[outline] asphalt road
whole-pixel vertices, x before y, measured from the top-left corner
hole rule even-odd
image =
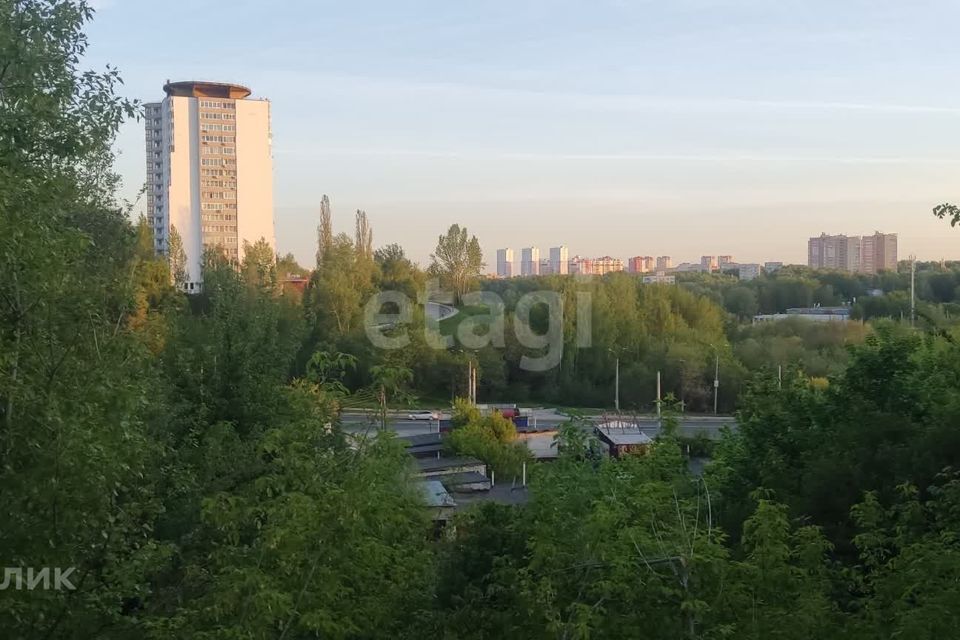
[[[701,433],[712,439],[719,439],[721,430],[725,426],[736,427],[734,417],[723,416],[713,417],[691,416],[682,418],[680,422],[680,435],[688,437],[693,437]],[[387,417],[387,426],[402,436],[423,434],[437,431],[437,421],[420,421],[410,420],[407,413],[394,413]],[[368,427],[377,428],[379,417],[373,413],[364,414],[350,412],[342,416],[343,427],[349,431],[360,431]],[[555,427],[566,421],[566,417],[551,410],[537,410],[529,420],[531,427],[535,424],[540,427]],[[656,433],[658,426],[657,418],[636,418],[625,416],[621,419],[630,422],[638,422],[644,430],[649,428],[651,435]],[[604,418],[594,417],[594,423],[602,422]],[[607,420],[616,419],[612,416],[606,416]]]

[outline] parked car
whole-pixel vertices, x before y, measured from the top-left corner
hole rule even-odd
[[[429,421],[434,420],[439,420],[441,417],[439,412],[435,411],[418,411],[420,412],[415,412],[408,415],[408,420],[425,420]]]

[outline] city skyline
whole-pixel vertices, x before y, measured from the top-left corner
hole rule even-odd
[[[613,271],[626,271],[632,273],[649,273],[673,271],[693,271],[697,270],[720,271],[726,268],[736,268],[742,265],[774,264],[783,265],[782,261],[765,261],[761,263],[737,261],[732,254],[702,255],[698,259],[689,261],[676,261],[670,255],[632,255],[626,258],[611,256],[609,252],[593,257],[576,253],[571,256],[568,245],[548,247],[546,258],[538,246],[532,245],[519,249],[520,260],[514,259],[517,254],[514,247],[496,249],[496,259],[495,270],[487,269],[487,273],[501,278],[518,276],[577,273],[607,273]]]
[[[929,260],[958,257],[957,243],[930,214],[930,207],[954,196],[957,159],[945,131],[955,127],[960,89],[937,80],[960,62],[960,54],[939,39],[941,25],[960,16],[960,7],[941,1],[922,13],[890,2],[866,12],[855,6],[820,3],[819,8],[728,2],[720,13],[691,0],[663,5],[617,3],[549,9],[531,2],[473,7],[434,3],[428,19],[414,19],[400,7],[376,2],[365,8],[292,2],[280,8],[242,1],[226,16],[216,6],[173,0],[147,22],[134,4],[100,0],[85,64],[119,63],[126,95],[150,101],[165,78],[223,79],[251,86],[272,101],[278,249],[311,264],[321,194],[331,195],[335,231],[350,231],[355,208],[368,211],[378,245],[398,241],[413,259],[426,265],[437,235],[455,221],[479,236],[488,266],[495,263],[494,248],[543,233],[576,239],[580,254],[632,256],[636,238],[668,255],[696,257],[708,246],[722,246],[742,260],[804,263],[803,241],[841,218],[848,227],[900,229],[900,252]],[[124,196],[132,201],[144,181],[142,124],[129,122],[117,142]],[[143,45],[164,32],[164,59]],[[720,15],[741,28],[716,29]],[[223,27],[211,32],[202,26],[213,22]],[[830,20],[808,21],[814,13]]]

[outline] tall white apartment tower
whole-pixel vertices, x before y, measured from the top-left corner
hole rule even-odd
[[[551,248],[549,254],[549,260],[551,267],[551,273],[556,274],[569,274],[569,252],[568,247],[561,245],[561,246]]]
[[[513,276],[514,253],[512,249],[497,249],[497,276],[500,278],[509,278]]]
[[[180,236],[186,258],[186,291],[199,291],[202,285],[201,259],[206,248],[220,247],[231,260],[243,260],[245,243],[253,244],[262,238],[275,248],[270,110],[269,101],[248,99],[252,91],[243,86],[212,82],[185,81],[164,84],[165,97],[161,102],[145,104],[147,191],[147,220],[153,231],[155,251],[159,254],[168,255],[172,229]]]
[[[521,275],[526,276],[539,275],[540,265],[540,253],[539,248],[535,247],[521,248]]]

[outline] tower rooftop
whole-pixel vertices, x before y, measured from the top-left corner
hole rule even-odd
[[[249,88],[237,84],[203,81],[186,81],[168,82],[163,87],[167,96],[188,97],[203,97],[241,99],[248,97],[252,92]]]

